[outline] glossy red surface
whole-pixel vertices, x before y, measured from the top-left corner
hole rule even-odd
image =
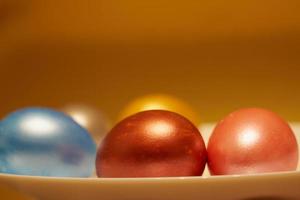
[[[298,148],[295,136],[288,124],[276,114],[267,110],[255,108],[237,110],[224,118],[215,128],[209,140],[208,149],[208,163],[209,169],[212,175],[240,174],[259,173],[265,172],[286,171],[294,170],[297,168],[298,156]]]
[[[182,116],[172,112],[157,110],[139,112],[125,119],[115,126],[104,139],[98,151],[96,163],[97,175],[100,177],[160,177],[183,176],[193,176],[202,175],[206,162],[206,150],[204,142],[197,128],[192,123]]]

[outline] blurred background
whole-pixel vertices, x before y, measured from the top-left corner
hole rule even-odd
[[[219,120],[227,113],[241,107],[257,106],[272,109],[290,121],[300,120],[300,96],[299,92],[300,76],[300,0],[267,0],[263,1],[213,0],[209,1],[195,0],[180,1],[176,0],[126,0],[91,0],[87,1],[61,0],[0,0],[0,117],[18,108],[26,106],[44,106],[60,108],[69,103],[77,102],[97,107],[114,120],[126,104],[136,97],[153,93],[162,93],[175,96],[189,103],[200,116],[202,122]]]

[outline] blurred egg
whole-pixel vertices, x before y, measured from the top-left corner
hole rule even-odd
[[[290,126],[292,127],[294,133],[295,133],[298,145],[299,147],[300,141],[300,122],[298,121],[293,121],[295,122],[290,122]],[[298,168],[300,168],[300,159],[298,159]]]
[[[140,97],[136,99],[131,102],[123,109],[119,115],[119,120],[121,120],[129,116],[138,112],[149,110],[166,110],[178,113],[182,115],[191,121],[195,124],[199,124],[199,117],[193,109],[193,108],[183,101],[175,97],[169,95],[161,94],[151,94],[153,95],[148,95]]]
[[[69,104],[62,108],[62,111],[69,115],[79,124],[83,127],[86,128],[94,139],[97,142],[103,138],[103,137],[108,131],[110,127],[110,123],[108,119],[103,112],[102,112],[98,109],[94,107],[82,104]]]
[[[42,108],[29,108],[22,109],[12,113],[2,120],[0,127],[0,173],[9,173],[23,175],[52,176],[61,177],[88,177],[93,173],[96,150],[96,146],[91,137],[86,130],[76,123],[73,119],[62,113],[53,110]]]

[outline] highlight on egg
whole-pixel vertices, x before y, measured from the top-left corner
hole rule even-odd
[[[94,170],[94,164],[96,153],[96,146],[93,140],[87,131],[78,124],[70,117],[60,112],[51,109],[43,108],[24,108],[16,111],[8,115],[1,121],[0,130],[0,173],[8,173],[22,175],[44,176],[67,177],[90,177]]]
[[[209,139],[207,150],[208,152],[208,165],[211,175],[218,175],[245,174],[250,174],[271,172],[290,171],[296,170],[298,162],[298,145],[294,133],[286,121],[276,114],[268,110],[259,108],[247,108],[238,110],[230,114],[218,123]]]
[[[151,110],[137,113],[126,118],[120,122],[107,134],[98,150],[96,162],[96,169],[98,177],[161,177],[184,176],[198,176],[202,175],[206,162],[206,150],[204,142],[200,133],[196,127],[188,120],[184,117],[173,112],[160,110]]]

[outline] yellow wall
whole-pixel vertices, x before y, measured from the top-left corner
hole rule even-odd
[[[137,96],[155,92],[172,94],[186,100],[193,105],[204,121],[218,120],[225,114],[237,108],[245,106],[260,106],[270,108],[291,120],[300,120],[300,96],[299,92],[300,78],[300,1],[296,0],[278,1],[274,0],[258,1],[218,0],[212,1],[190,0],[184,1],[154,0],[150,1],[130,0],[54,1],[50,0],[44,1],[33,0],[27,1],[7,0],[0,3],[0,116],[19,107],[33,105],[59,107],[69,102],[81,102],[98,106],[114,118],[127,101]]]

